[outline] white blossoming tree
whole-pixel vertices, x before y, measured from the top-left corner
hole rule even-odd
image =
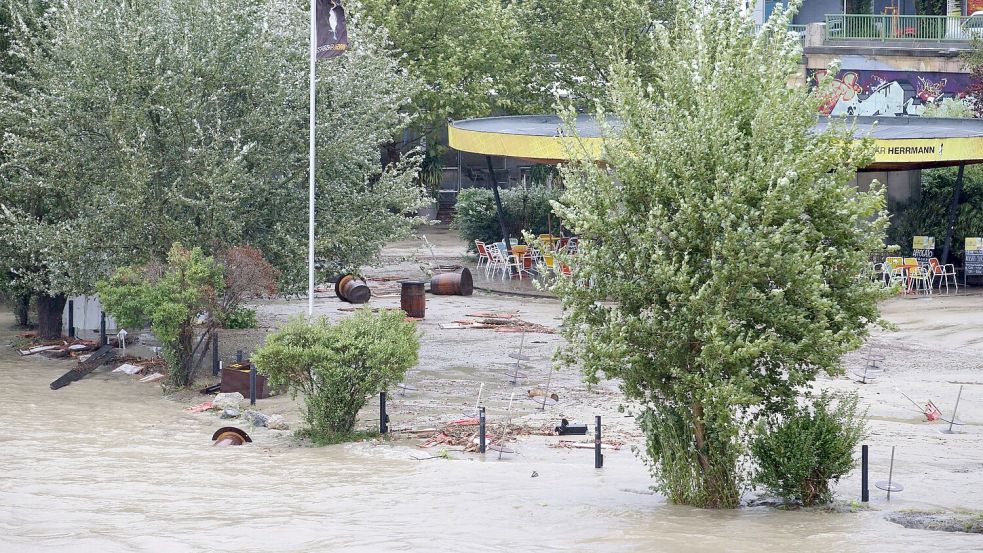
[[[169,2],[91,0],[53,1],[39,24],[27,7],[13,11],[7,35],[11,40],[10,54],[23,69],[4,78],[0,87],[0,128],[4,128],[0,196],[0,232],[11,239],[0,242],[0,279],[9,287],[37,294],[42,335],[48,338],[60,332],[60,313],[66,294],[91,290],[96,280],[124,265],[162,258],[174,242],[203,247],[207,254],[236,243],[256,246],[283,272],[282,290],[299,289],[306,273],[308,86],[308,21],[305,7],[289,0],[173,0]],[[414,220],[403,215],[419,206],[421,196],[413,183],[418,163],[412,155],[393,167],[380,165],[380,148],[410,122],[400,108],[417,88],[385,46],[384,30],[351,21],[351,47],[346,56],[318,63],[318,210],[316,250],[324,272],[353,268],[373,258],[386,241],[409,231]]]
[[[786,32],[790,14],[775,14],[759,35],[739,0],[704,0],[682,5],[671,29],[655,29],[657,54],[642,71],[623,64],[614,69],[603,107],[620,118],[620,129],[609,129],[604,167],[586,161],[563,168],[567,192],[556,212],[581,239],[579,254],[565,258],[573,273],[554,285],[565,306],[566,362],[581,364],[591,382],[603,376],[618,378],[627,397],[643,405],[640,420],[647,438],[647,453],[657,485],[672,501],[705,507],[736,507],[745,481],[747,432],[754,417],[786,409],[819,373],[838,373],[842,354],[859,346],[870,324],[878,320],[878,286],[860,277],[870,252],[882,247],[885,220],[883,190],[859,191],[848,183],[855,168],[872,159],[872,141],[854,141],[843,123],[815,133],[820,96],[797,84],[801,51],[797,37]],[[638,74],[654,76],[655,83],[638,78]]]

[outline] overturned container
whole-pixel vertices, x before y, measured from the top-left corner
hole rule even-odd
[[[438,295],[451,295],[470,296],[473,292],[473,281],[471,273],[467,268],[463,268],[459,271],[442,273],[434,275],[430,282],[430,289],[433,294]]]
[[[358,304],[366,303],[371,298],[371,292],[365,281],[355,278],[354,275],[347,274],[340,277],[335,284],[335,293],[338,298],[349,303]]]

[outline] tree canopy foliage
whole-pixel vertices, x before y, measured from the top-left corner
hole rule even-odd
[[[53,295],[90,290],[94,281],[125,265],[163,258],[174,242],[200,245],[209,253],[237,243],[258,247],[282,272],[281,288],[293,290],[305,281],[308,129],[307,11],[290,0],[175,0],[170,2],[89,0],[59,0],[38,19],[27,4],[12,12],[10,51],[24,69],[4,76],[0,90],[0,126],[4,128],[0,229],[9,238],[0,247],[0,258],[15,261],[2,278],[7,284]],[[371,259],[386,240],[409,231],[414,221],[402,215],[418,206],[421,197],[413,183],[418,159],[412,156],[393,166],[381,166],[379,150],[410,121],[400,110],[418,84],[401,71],[381,29],[357,20],[351,22],[352,48],[346,56],[318,63],[317,253],[326,272],[355,267]]]
[[[849,184],[855,168],[873,158],[872,141],[853,141],[851,130],[835,122],[823,132],[813,132],[822,91],[812,95],[805,86],[786,86],[797,76],[801,47],[797,38],[786,31],[790,15],[777,10],[760,34],[738,0],[708,0],[692,5],[681,3],[672,25],[653,28],[655,54],[642,70],[626,63],[613,67],[602,107],[620,118],[620,128],[610,129],[602,152],[607,164],[571,163],[563,168],[567,192],[556,208],[565,225],[581,237],[578,254],[564,259],[574,270],[554,285],[565,307],[566,362],[581,364],[592,382],[603,376],[620,378],[626,397],[641,402],[652,468],[661,489],[674,501],[708,507],[735,507],[746,479],[742,467],[748,429],[755,416],[788,408],[817,374],[839,372],[841,354],[858,346],[877,317],[878,285],[858,278],[871,252],[882,249],[885,223],[883,190],[876,184],[866,193]]]

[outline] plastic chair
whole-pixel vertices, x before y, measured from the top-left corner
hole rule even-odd
[[[489,263],[490,259],[484,242],[479,240],[474,240],[477,249],[478,257],[477,268],[480,269],[483,263],[486,265]]]
[[[954,264],[941,264],[935,257],[929,259],[930,272],[931,276],[931,285],[934,289],[936,279],[939,279],[939,290],[944,282],[947,295],[949,292],[949,277],[952,277],[952,282],[957,293],[958,291],[958,284],[956,278],[956,272]]]
[[[498,270],[502,270],[502,279],[504,279],[509,266],[508,250],[503,240],[492,244],[488,251],[491,259],[491,276],[493,279],[495,274]]]
[[[928,294],[932,294],[932,279],[929,272],[926,268],[919,266],[908,269],[907,282],[909,290],[920,291]]]

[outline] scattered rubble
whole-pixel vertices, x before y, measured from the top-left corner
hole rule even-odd
[[[267,417],[266,426],[267,428],[273,430],[289,430],[289,426],[286,422],[283,416],[279,415],[271,415]]]
[[[223,410],[232,407],[238,408],[245,399],[241,393],[237,392],[230,393],[218,393],[212,401],[214,408],[221,409]]]

